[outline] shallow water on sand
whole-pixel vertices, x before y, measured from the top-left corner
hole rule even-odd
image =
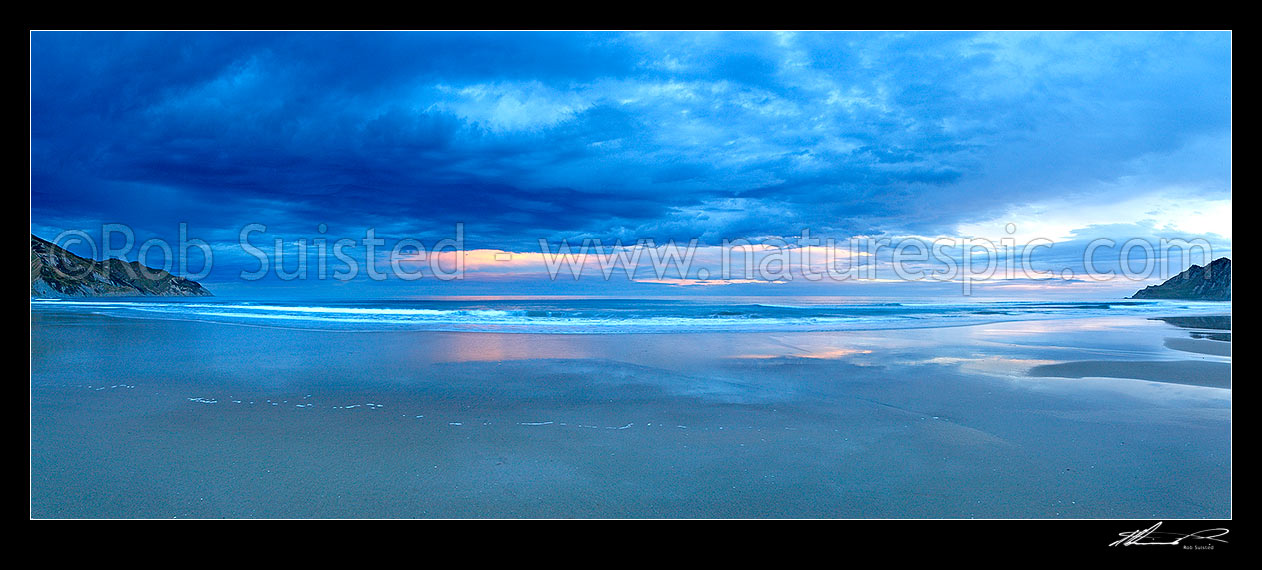
[[[1138,316],[1006,322],[957,327],[878,331],[557,335],[405,331],[304,330],[176,320],[123,318],[84,311],[32,310],[31,426],[32,516],[40,517],[889,517],[1141,518],[1230,517],[1231,424],[1230,357],[1214,344],[1191,329]],[[1076,369],[1032,376],[1041,366],[1078,365]],[[1206,386],[1183,379],[1220,378],[1225,363],[1227,382]]]

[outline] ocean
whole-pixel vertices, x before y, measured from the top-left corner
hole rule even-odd
[[[280,301],[148,298],[74,300],[70,299],[32,299],[33,311],[65,311],[131,318],[154,318],[325,330],[402,330],[558,334],[620,334],[631,333],[849,331],[947,327],[1014,321],[1117,316],[1160,316],[1210,314],[1230,309],[1226,303],[1158,300],[1093,300],[1060,302],[953,298],[910,301],[884,298],[786,297],[664,298],[628,299],[532,297],[470,297],[403,300],[325,301]]]

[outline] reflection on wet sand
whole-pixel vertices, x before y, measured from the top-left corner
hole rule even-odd
[[[36,517],[814,517],[883,518],[1223,517],[1231,515],[1230,390],[1126,380],[1110,381],[1030,377],[1025,371],[1086,360],[1095,375],[1180,374],[1191,384],[1206,370],[1230,369],[1229,357],[1197,354],[1197,362],[1149,364],[1193,356],[1163,346],[1172,325],[1142,318],[994,324],[934,329],[761,334],[741,333],[570,335],[414,332],[342,333],[33,312],[31,364],[31,512]]]
[[[1227,363],[1189,360],[1187,361],[1079,361],[1036,366],[1028,373],[1032,376],[1079,378],[1097,377],[1126,378],[1187,385],[1229,389],[1231,385],[1231,365]]]
[[[1213,315],[1211,316],[1172,317],[1164,317],[1153,319],[1165,322],[1174,326],[1189,330],[1189,335],[1194,339],[1202,339],[1227,342],[1231,342],[1231,315]]]
[[[771,354],[742,354],[733,356],[732,358],[743,359],[762,359],[785,358],[828,359],[838,359],[858,354],[872,354],[872,350],[848,348],[831,348],[804,352],[775,353]]]
[[[1230,341],[1231,315],[1209,315],[1211,316],[1165,317],[1150,319],[1189,331],[1190,338],[1165,337],[1161,346],[1174,351],[1208,356],[1215,359],[1179,360],[1162,359],[1158,360],[1079,360],[1034,366],[1027,374],[1031,376],[1076,378],[1100,377],[1126,378],[1168,383],[1228,389],[1231,389],[1231,346]]]
[[[1180,351],[1217,356],[1231,357],[1231,343],[1227,341],[1214,340],[1194,337],[1190,339],[1178,338],[1169,338],[1165,339],[1164,344],[1167,348]]]
[[[567,342],[548,335],[533,335],[525,338],[511,335],[449,333],[437,333],[423,338],[427,339],[424,347],[418,347],[417,354],[429,362],[457,363],[462,362],[496,362],[547,359],[581,359],[593,356],[585,345]]]
[[[1231,315],[1210,315],[1208,316],[1191,316],[1161,317],[1150,320],[1159,320],[1181,328],[1198,329],[1231,330]]]

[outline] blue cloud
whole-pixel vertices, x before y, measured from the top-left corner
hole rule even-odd
[[[36,33],[31,36],[31,218],[42,227],[71,229],[83,224],[119,222],[169,237],[180,222],[229,241],[244,223],[261,222],[278,231],[310,232],[320,222],[347,228],[380,227],[406,238],[465,222],[470,247],[534,248],[537,238],[720,239],[793,235],[808,226],[818,236],[952,232],[958,224],[991,218],[1011,207],[1065,195],[1092,194],[1101,201],[1177,186],[1212,199],[1230,195],[1231,33],[796,33]]]

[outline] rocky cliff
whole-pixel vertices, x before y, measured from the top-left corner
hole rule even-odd
[[[1159,285],[1149,286],[1135,293],[1131,298],[1138,299],[1171,299],[1229,301],[1231,297],[1231,260],[1227,258],[1218,258],[1206,266],[1193,265],[1186,270]]]
[[[31,235],[31,297],[145,296],[212,296],[210,292],[197,282],[175,276],[161,270],[148,268],[137,262],[128,262],[117,259],[98,261],[82,258],[52,243]]]

